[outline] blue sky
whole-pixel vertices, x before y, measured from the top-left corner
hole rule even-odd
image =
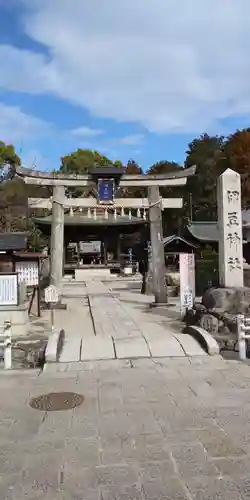
[[[250,4],[248,0],[143,0],[104,0],[76,0],[72,3],[67,0],[0,0],[0,140],[13,143],[27,166],[35,165],[40,169],[58,168],[61,156],[69,153],[78,147],[96,149],[113,159],[127,160],[133,158],[145,168],[162,159],[183,163],[188,143],[203,132],[228,135],[238,128],[249,126],[250,102],[250,62],[248,50],[250,40],[249,27]]]

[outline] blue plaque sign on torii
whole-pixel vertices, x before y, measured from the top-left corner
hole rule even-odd
[[[98,192],[98,199],[100,204],[112,204],[114,200],[114,192],[115,188],[113,179],[98,179],[98,186],[97,184]]]
[[[119,184],[121,178],[124,172],[122,168],[118,167],[112,167],[96,167],[90,170],[90,174],[97,186],[98,196],[98,200],[100,204],[105,204],[105,205],[114,203],[114,198],[115,192]]]

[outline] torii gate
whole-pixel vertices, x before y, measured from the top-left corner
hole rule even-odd
[[[66,196],[65,189],[79,187],[88,188],[97,185],[97,177],[104,180],[107,175],[111,181],[111,176],[119,175],[118,187],[141,187],[147,188],[148,198],[113,198],[112,205],[115,210],[120,209],[124,212],[125,209],[132,209],[143,210],[144,215],[148,211],[152,252],[152,268],[153,286],[156,305],[168,303],[165,282],[165,265],[162,226],[162,211],[166,208],[183,208],[183,198],[160,198],[159,188],[167,186],[182,186],[186,184],[187,178],[195,174],[196,166],[180,170],[174,173],[154,175],[133,175],[123,174],[120,168],[118,173],[117,167],[108,167],[96,168],[95,175],[89,173],[85,175],[63,174],[35,171],[22,167],[16,167],[16,175],[22,178],[28,184],[53,187],[53,199],[43,199],[29,198],[28,203],[31,208],[52,208],[51,247],[51,283],[60,289],[63,275],[64,216],[64,208],[83,207],[93,210],[98,205],[98,201],[81,198],[70,198]],[[112,174],[112,170],[117,173]]]

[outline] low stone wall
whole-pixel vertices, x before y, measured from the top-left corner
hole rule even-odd
[[[30,326],[28,311],[29,303],[27,300],[26,302],[17,306],[0,306],[0,328],[5,324],[3,323],[7,321],[11,322],[12,337],[15,338],[28,335]]]

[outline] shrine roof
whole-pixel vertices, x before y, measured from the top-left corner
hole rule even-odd
[[[196,239],[200,241],[207,242],[218,242],[219,238],[219,234],[217,222],[198,221],[190,223],[187,227],[187,228],[191,235]]]
[[[219,233],[218,226],[217,222],[213,221],[195,221],[186,226],[187,229],[192,236],[196,239],[202,242],[219,242]],[[242,226],[243,230],[244,235],[244,229],[248,229],[250,226],[250,222],[243,220]],[[242,243],[247,243],[244,239]]]
[[[23,259],[37,259],[44,258],[44,256],[43,254],[39,252],[21,251],[15,251],[14,254],[17,257]]]
[[[27,233],[21,232],[6,232],[4,233],[0,233],[0,251],[10,251],[21,250],[25,250],[27,246]]]
[[[164,247],[166,247],[172,243],[182,243],[186,245],[187,246],[194,248],[198,248],[198,245],[193,243],[194,242],[190,242],[184,238],[178,235],[174,234],[169,236],[168,236],[163,239]]]
[[[64,225],[67,226],[109,226],[132,225],[142,225],[148,224],[146,220],[135,217],[131,217],[118,215],[116,219],[113,215],[106,219],[104,216],[97,215],[96,220],[94,217],[90,217],[78,214],[70,215],[65,214],[64,219]],[[52,221],[52,216],[50,215],[46,217],[34,218],[34,222],[40,225],[51,225]]]

